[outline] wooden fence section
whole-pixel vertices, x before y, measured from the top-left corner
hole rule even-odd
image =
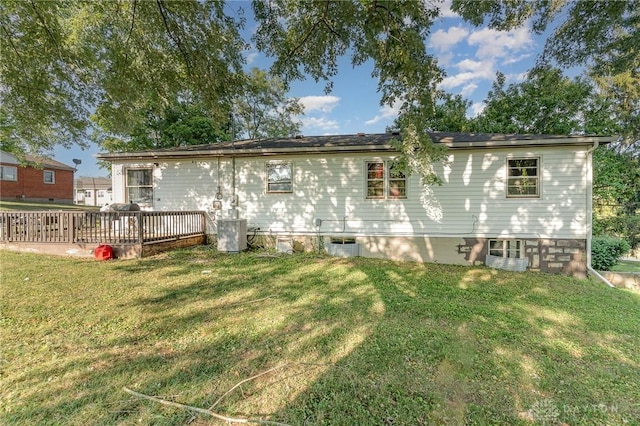
[[[110,244],[149,244],[197,236],[204,236],[206,232],[206,219],[203,211],[142,212],[89,212],[67,211],[53,212],[0,212],[0,241],[21,243]]]

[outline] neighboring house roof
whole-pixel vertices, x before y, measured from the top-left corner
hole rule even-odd
[[[85,177],[81,177],[74,180],[76,190],[112,190],[112,180],[109,178],[103,178]]]
[[[24,161],[21,162],[17,157],[12,154],[2,151],[0,151],[0,162],[8,164],[14,164],[20,166],[32,166],[53,169],[62,170],[75,171],[75,168],[49,158],[30,155],[25,155]]]
[[[135,152],[97,154],[97,158],[106,160],[211,156],[245,156],[311,153],[397,151],[392,142],[401,138],[398,133],[369,134],[359,133],[353,135],[299,136],[286,138],[252,139],[201,145],[194,145]],[[440,132],[431,132],[430,136],[434,143],[457,149],[488,147],[575,145],[593,145],[596,141],[600,143],[608,143],[616,139],[611,137],[573,135],[569,136],[547,135],[529,135]]]

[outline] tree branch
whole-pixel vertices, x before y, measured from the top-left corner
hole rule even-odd
[[[210,410],[178,403],[151,396],[134,391],[126,387],[122,387],[125,392],[140,398],[159,403],[163,405],[194,411],[202,414],[206,414],[229,423],[251,423],[284,426],[290,426],[284,423],[272,421],[256,419],[252,419],[234,418],[221,415]]]
[[[193,68],[191,64],[188,56],[179,38],[179,36],[175,36],[169,27],[168,21],[164,8],[162,4],[162,0],[155,0],[158,7],[163,20],[163,22],[169,36],[183,56],[186,65],[189,70]]]

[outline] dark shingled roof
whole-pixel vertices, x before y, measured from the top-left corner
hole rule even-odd
[[[402,137],[396,133],[368,134],[360,133],[349,135],[308,136],[300,136],[284,138],[251,139],[200,145],[192,145],[135,152],[99,154],[98,158],[106,159],[127,158],[141,158],[156,157],[220,155],[257,155],[288,154],[310,152],[339,152],[394,151],[392,140]],[[451,148],[463,148],[522,145],[592,144],[596,140],[602,143],[609,143],[613,138],[594,137],[575,135],[568,136],[548,135],[532,135],[471,133],[441,132],[431,132],[430,136],[435,144],[443,144]]]

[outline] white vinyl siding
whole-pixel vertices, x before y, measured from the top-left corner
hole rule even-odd
[[[496,149],[450,150],[447,165],[435,164],[434,169],[443,182],[441,186],[422,186],[418,175],[412,174],[406,179],[408,198],[392,200],[366,199],[366,161],[390,161],[395,155],[350,154],[237,157],[234,168],[231,159],[167,160],[154,167],[154,208],[158,210],[211,210],[220,185],[222,208],[216,211],[216,217],[222,217],[232,206],[233,172],[235,168],[235,183],[239,217],[248,219],[248,227],[260,227],[261,231],[286,234],[297,233],[315,235],[318,229],[314,224],[315,218],[322,219],[321,233],[349,236],[381,235],[396,236],[482,237],[494,239],[555,238],[586,238],[586,148],[567,147],[537,148],[524,147],[518,150],[505,148]],[[507,158],[539,158],[540,195],[536,198],[511,199],[506,196]],[[291,163],[293,187],[291,193],[267,194],[266,164],[275,161]],[[116,173],[135,164],[115,164],[114,169],[114,202],[121,202],[122,178]]]

